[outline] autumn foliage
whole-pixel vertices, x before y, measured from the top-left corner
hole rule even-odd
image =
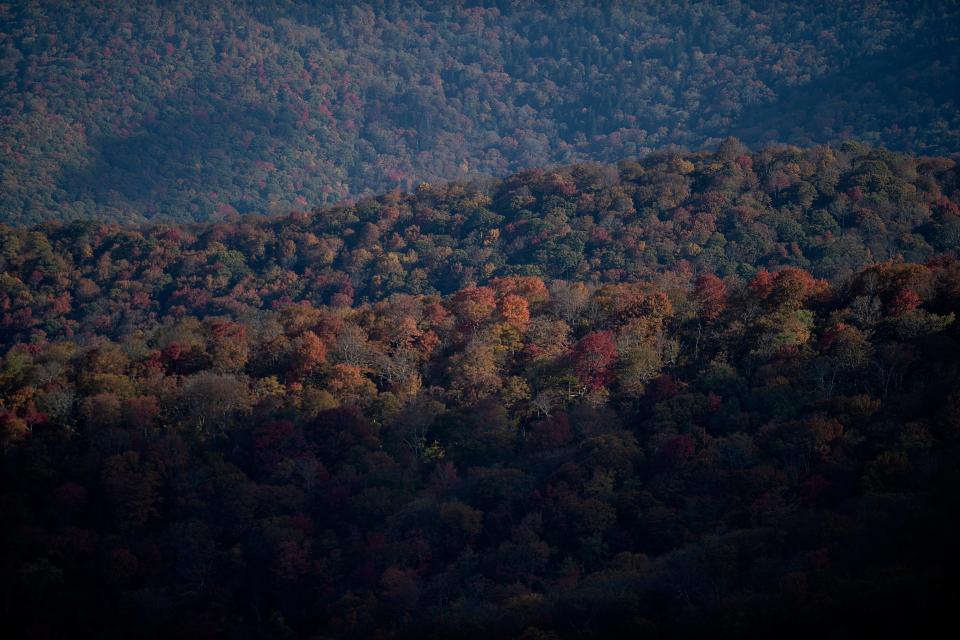
[[[0,230],[0,559],[5,624],[33,636],[438,637],[548,638],[737,635],[797,628],[864,629],[942,612],[952,590],[960,409],[960,262],[935,229],[958,195],[955,165],[860,150],[842,160],[824,149],[768,151],[720,166],[725,152],[656,158],[611,169],[575,165],[546,175],[519,174],[485,192],[450,184],[299,216],[190,225],[114,226],[82,222]],[[841,165],[863,184],[861,200],[823,193],[820,205],[802,208],[783,184],[778,205],[749,171],[775,171],[820,185]],[[899,198],[873,190],[876,157],[904,170]],[[488,231],[483,240],[466,226],[464,210]],[[664,182],[671,183],[679,203],[666,211]]]
[[[833,11],[814,3],[600,3],[576,0],[552,3],[494,1],[472,2],[254,2],[235,0],[190,3],[33,0],[0,4],[0,207],[5,221],[28,225],[50,220],[230,220],[238,214],[303,213],[316,204],[342,203],[398,189],[412,191],[422,184],[504,174],[573,160],[612,161],[678,145],[697,149],[733,134],[749,143],[838,144],[854,136],[906,152],[947,156],[960,150],[960,112],[956,107],[958,6],[952,1],[884,2],[837,0]],[[726,143],[720,160],[724,173],[756,180],[779,208],[795,199],[836,216],[821,200],[836,191],[858,206],[874,193],[892,186],[889,173],[867,169],[838,185],[810,184],[807,164],[792,159],[767,171],[740,143]],[[582,207],[622,207],[628,202],[617,193],[581,192],[575,176],[552,174],[545,183],[550,197],[576,197]],[[684,252],[710,238],[713,219],[729,213],[707,198],[688,208],[693,235],[675,247]],[[688,161],[672,163],[676,176],[649,185],[658,206],[674,207],[687,198]],[[478,243],[497,243],[504,231],[466,207],[460,214]],[[321,263],[334,247],[326,241],[299,243],[285,239],[276,256],[290,259],[307,252]],[[618,236],[617,229],[600,224],[587,234],[599,243]],[[418,224],[426,233],[435,228],[428,209]],[[946,202],[941,210],[948,226],[957,213]],[[397,233],[391,244],[411,243],[411,236]],[[818,233],[843,234],[843,224]]]

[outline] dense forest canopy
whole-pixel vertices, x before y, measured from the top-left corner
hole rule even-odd
[[[960,611],[960,321],[960,3],[955,0],[478,1],[0,0],[0,618],[12,637],[364,639],[851,638],[919,635]]]
[[[0,4],[0,221],[16,224],[91,218],[130,221],[159,218],[187,221],[239,213],[285,212],[416,184],[479,175],[499,176],[531,166],[639,156],[670,143],[704,149],[733,134],[755,147],[767,141],[809,145],[854,137],[899,151],[946,156],[960,152],[960,113],[957,102],[960,7],[955,1],[705,2],[404,2],[86,1],[33,0]]]
[[[784,637],[812,630],[855,639],[872,630],[913,632],[955,608],[960,430],[960,182],[954,160],[905,155],[855,144],[753,152],[729,138],[713,153],[665,152],[613,165],[584,164],[523,172],[485,184],[435,184],[281,218],[230,215],[217,222],[131,226],[79,221],[0,227],[0,601],[5,625],[37,637],[443,638]]]
[[[316,305],[350,306],[354,301],[376,302],[393,294],[445,294],[507,276],[529,276],[600,284],[657,280],[673,272],[750,279],[760,271],[792,266],[810,271],[816,277],[837,281],[869,265],[887,261],[923,263],[960,245],[960,173],[954,160],[936,157],[918,158],[851,143],[805,149],[782,146],[755,153],[731,137],[713,153],[663,152],[613,165],[583,164],[547,170],[532,169],[490,183],[421,184],[413,194],[396,191],[347,206],[335,206],[279,217],[235,216],[216,222],[135,227],[82,221],[46,223],[33,229],[0,226],[0,263],[5,279],[0,291],[1,333],[29,340],[32,334],[71,336],[91,322],[101,330],[185,312],[218,310],[225,313],[306,301]],[[66,314],[52,301],[63,297],[78,303]]]

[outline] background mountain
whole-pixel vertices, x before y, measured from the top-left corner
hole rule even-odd
[[[121,221],[160,217],[189,221],[234,212],[282,212],[417,184],[478,174],[500,176],[526,167],[586,160],[614,160],[674,144],[700,148],[732,134],[755,146],[771,140],[808,145],[854,137],[910,153],[946,155],[960,151],[960,112],[957,107],[959,10],[956,2],[599,2],[514,3],[378,2],[109,2],[12,2],[0,6],[0,219],[12,224],[91,217]]]

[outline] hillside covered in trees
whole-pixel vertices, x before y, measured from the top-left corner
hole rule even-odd
[[[212,0],[183,2],[20,0],[0,5],[0,221],[25,225],[47,220],[200,220],[238,213],[280,213],[420,184],[484,174],[497,177],[533,166],[586,161],[615,161],[672,144],[707,149],[731,134],[756,147],[768,141],[807,145],[853,138],[911,153],[949,156],[960,151],[960,113],[957,102],[960,9],[955,1],[904,2],[889,0],[670,2],[490,2],[376,1],[367,3]]]
[[[518,173],[495,182],[434,184],[280,218],[230,215],[217,222],[131,226],[79,221],[0,227],[0,601],[5,626],[36,637],[425,638],[789,637],[815,631],[852,639],[874,630],[909,634],[955,610],[960,443],[960,175],[953,159],[910,156],[856,144],[752,151],[729,138],[713,153],[664,152],[614,165],[584,164]]]

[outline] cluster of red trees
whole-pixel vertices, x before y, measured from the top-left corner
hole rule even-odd
[[[716,155],[670,155],[611,168],[585,166],[514,176],[487,192],[451,184],[286,218],[142,228],[78,224],[0,230],[0,565],[4,624],[40,635],[356,637],[592,637],[793,631],[815,623],[840,633],[930,619],[957,590],[952,572],[960,446],[960,266],[941,231],[956,222],[956,168],[948,161],[910,159],[878,151],[784,150],[751,156],[730,142]],[[815,261],[833,232],[852,247],[845,268]],[[786,249],[758,269],[738,247],[765,243]],[[922,261],[856,261],[892,247],[930,256]],[[795,265],[810,260],[820,275]]]

